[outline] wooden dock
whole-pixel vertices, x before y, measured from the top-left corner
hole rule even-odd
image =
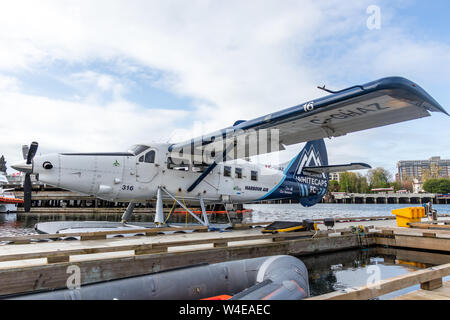
[[[450,257],[448,254],[450,251],[450,230],[444,221],[444,224],[428,223],[414,223],[410,224],[411,228],[387,227],[383,227],[377,228],[378,231],[375,236],[375,242],[377,246],[381,246],[380,251],[387,253],[394,248],[401,251],[400,254],[407,260],[411,249],[421,250],[421,256],[422,260],[429,264],[444,263],[436,266],[403,275],[358,288],[351,288],[322,295],[310,298],[307,300],[364,300],[373,299],[386,294],[420,284],[420,290],[396,297],[392,300],[450,300],[450,281],[443,282],[443,278],[450,275]]]
[[[430,268],[413,272],[365,286],[357,288],[351,288],[326,294],[306,299],[309,300],[364,300],[373,299],[386,294],[420,284],[421,290],[410,293],[396,298],[398,300],[403,300],[402,297],[408,297],[406,299],[415,299],[420,300],[426,296],[428,300],[432,297],[439,300],[443,299],[446,300],[450,299],[450,282],[446,282],[444,286],[441,278],[450,275],[450,264],[446,264]]]
[[[450,300],[450,281],[446,281],[448,282],[443,283],[442,287],[439,287],[433,290],[428,290],[422,289],[403,295],[394,298],[391,300]]]
[[[362,218],[355,225],[366,224],[363,228],[347,228],[349,222],[342,221],[345,227],[340,229],[326,230],[321,225],[321,230],[316,231],[270,234],[261,233],[261,226],[271,223],[236,224],[233,231],[208,231],[207,227],[165,228],[152,228],[59,234],[40,234],[17,237],[0,237],[0,241],[10,243],[0,246],[0,296],[66,287],[68,266],[77,265],[81,270],[81,285],[123,278],[205,263],[212,263],[276,255],[290,255],[299,256],[378,246],[382,250],[389,251],[393,248],[403,250],[406,257],[409,249],[420,249],[424,254],[424,258],[433,263],[439,255],[438,263],[446,263],[450,249],[450,230],[423,228],[372,227],[366,225],[375,221]],[[381,281],[381,290],[368,287],[316,297],[311,299],[371,299],[380,295],[416,284],[422,284],[424,290],[437,290],[438,280],[450,274],[450,264],[444,264],[440,266],[407,274],[400,278]],[[435,296],[445,294],[446,283]],[[67,236],[80,238],[80,240],[60,240]],[[128,235],[119,238],[113,235]],[[173,234],[159,234],[167,231]]]
[[[347,229],[335,232],[319,231],[272,234],[262,234],[260,228],[255,228],[251,225],[238,225],[239,230],[228,232],[209,232],[203,227],[195,228],[197,232],[159,235],[155,232],[168,231],[181,231],[181,228],[129,230],[130,233],[140,233],[145,235],[119,238],[107,238],[111,233],[123,234],[124,231],[91,232],[69,235],[81,237],[81,241],[31,242],[48,238],[55,238],[63,236],[62,234],[50,235],[33,235],[15,238],[7,237],[0,238],[0,241],[10,241],[14,244],[0,246],[0,295],[64,288],[67,280],[67,268],[75,263],[81,270],[81,285],[133,276],[142,275],[170,269],[200,264],[284,254],[301,255],[335,251],[374,245],[375,241],[370,233],[363,239]]]

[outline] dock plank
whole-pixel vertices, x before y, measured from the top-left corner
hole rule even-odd
[[[377,227],[376,229],[381,231],[382,232],[386,233],[391,232],[394,234],[405,235],[409,235],[422,236],[425,234],[431,234],[431,233],[436,235],[436,237],[446,238],[450,238],[450,230],[434,230],[413,228],[393,227]]]
[[[396,234],[392,237],[376,237],[376,243],[379,245],[394,247],[398,247],[407,248],[428,250],[439,251],[450,251],[450,238],[430,237],[425,237],[417,235]]]
[[[25,244],[20,246],[0,246],[0,262],[43,258],[47,258],[48,263],[56,263],[62,261],[70,256],[96,254],[126,251],[134,251],[138,254],[168,251],[168,247],[173,251],[181,251],[202,249],[209,247],[218,247],[235,246],[271,242],[277,239],[287,240],[297,238],[311,237],[315,232],[295,232],[287,234],[263,234],[257,230],[243,230],[227,233],[223,233],[213,232],[201,234],[182,234],[148,237],[119,238],[98,240],[74,241],[66,241],[42,243]],[[0,267],[6,267],[7,265],[0,263]]]
[[[17,249],[24,250],[33,247],[37,250],[42,245],[59,245],[62,250],[68,245],[71,250],[80,246],[95,248],[99,243],[114,246],[119,242],[130,244],[140,244],[144,240],[148,245],[155,239],[164,246],[164,241],[171,241],[175,238],[185,242],[187,238],[194,237],[203,241],[205,237],[211,237],[212,241],[200,245],[181,247],[170,247],[168,252],[137,255],[132,251],[107,252],[96,254],[71,256],[70,261],[47,264],[45,259],[36,259],[40,264],[33,260],[27,260],[4,262],[0,264],[11,264],[0,268],[0,295],[64,288],[68,277],[66,272],[69,265],[77,265],[81,271],[81,285],[146,274],[203,263],[214,263],[267,256],[291,254],[298,256],[361,247],[358,237],[354,235],[328,237],[290,238],[288,234],[279,235],[287,238],[286,241],[272,242],[272,235],[258,240],[247,240],[240,242],[231,242],[236,233],[246,236],[258,230],[244,230],[220,234],[229,243],[227,247],[213,247],[217,239],[217,233],[187,234],[179,234],[167,236],[143,237],[135,239],[123,238],[101,240],[75,241],[69,241],[53,243],[39,243],[17,246],[8,246],[11,254]],[[371,235],[367,240],[369,245],[374,244],[374,239]]]
[[[391,300],[450,300],[450,281],[446,281],[448,282],[443,283],[443,286],[437,289],[430,291],[421,289],[416,291],[412,292],[394,298]]]

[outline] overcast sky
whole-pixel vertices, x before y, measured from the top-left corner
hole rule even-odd
[[[226,127],[241,119],[250,119],[323,96],[317,85],[323,85],[336,90],[393,75],[403,76],[418,83],[450,112],[450,24],[447,17],[450,7],[448,0],[352,1],[288,1],[185,1],[116,1],[110,0],[80,1],[13,1],[1,0],[0,5],[0,97],[1,125],[0,154],[4,154],[9,165],[21,159],[21,145],[36,141],[40,144],[38,153],[70,151],[121,151],[136,143],[178,141],[188,137]],[[450,117],[433,112],[432,117],[351,134],[327,141],[330,164],[365,161],[374,167],[381,166],[395,173],[397,160],[426,159],[435,156],[450,158]],[[380,10],[379,28],[369,27],[375,4]],[[288,159],[300,150],[301,145],[288,148],[281,160]]]

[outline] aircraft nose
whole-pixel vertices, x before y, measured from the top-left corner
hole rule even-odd
[[[10,166],[14,169],[18,171],[20,171],[26,173],[32,173],[33,169],[33,168],[32,164],[27,164],[26,161],[23,161],[16,163]]]

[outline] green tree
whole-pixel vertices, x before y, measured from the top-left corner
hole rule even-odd
[[[392,176],[388,171],[383,168],[378,167],[378,168],[370,170],[369,169],[368,176],[368,181],[371,189],[378,188],[388,188],[389,186],[389,181],[391,180],[391,176]]]
[[[450,193],[450,179],[442,178],[444,179],[429,179],[423,184],[423,188],[426,192],[435,193],[446,194]]]
[[[344,172],[340,174],[340,179],[339,184],[341,193],[342,192],[355,192],[354,189],[354,188],[356,177],[355,173],[351,172]]]
[[[339,182],[335,180],[330,180],[329,185],[329,191],[332,192],[338,192],[340,189]]]
[[[357,192],[362,193],[368,193],[370,190],[368,182],[366,177],[359,173],[357,173],[358,181]]]
[[[366,177],[359,173],[349,172],[345,172],[340,174],[339,190],[342,192],[359,193],[363,193],[367,192],[369,188]]]

